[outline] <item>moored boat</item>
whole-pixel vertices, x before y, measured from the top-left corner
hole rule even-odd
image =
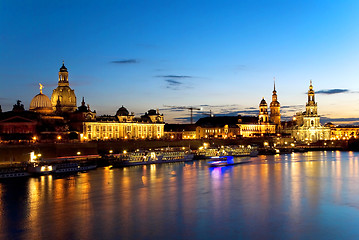
[[[1,168],[0,173],[0,179],[15,178],[25,177],[29,177],[31,174],[27,172],[26,167],[8,167],[4,168]]]
[[[52,173],[56,168],[55,166],[46,164],[36,163],[32,163],[27,166],[27,170],[30,174],[39,175],[47,175]]]
[[[56,164],[56,169],[52,172],[55,174],[62,174],[78,172],[82,172],[95,169],[97,168],[97,165],[95,164],[85,164],[73,162],[68,162],[70,163],[64,163]]]

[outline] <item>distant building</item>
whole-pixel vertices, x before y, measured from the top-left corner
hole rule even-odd
[[[105,116],[99,117],[94,121],[89,121],[83,122],[83,140],[97,140],[120,139],[158,139],[164,137],[164,122],[163,115],[151,109],[144,115],[139,118],[135,118],[134,114],[129,112],[126,108],[122,106],[117,112],[115,116]]]
[[[165,124],[164,129],[164,137],[167,139],[173,140],[192,139],[196,139],[196,125],[194,124]]]
[[[308,94],[308,101],[306,104],[306,111],[302,113],[296,113],[295,120],[296,124],[293,128],[288,130],[292,132],[292,136],[298,141],[304,142],[305,141],[315,142],[319,140],[329,140],[331,131],[329,127],[323,127],[320,123],[320,117],[317,112],[317,104],[315,101],[315,93],[313,89],[312,82],[310,83]]]
[[[239,137],[238,116],[222,116],[220,117],[207,117],[199,119],[196,123],[196,136],[198,139],[209,138],[217,138],[222,139],[231,138],[235,138]]]
[[[330,127],[331,132],[330,139],[333,140],[344,140],[355,139],[359,137],[359,126],[352,126],[348,125],[342,126],[335,126],[335,125],[331,123],[328,123],[323,126],[328,127]]]
[[[263,122],[263,120],[258,117],[246,116],[242,116],[238,116],[208,117],[199,119],[196,124],[197,125],[196,132],[196,137],[200,139],[205,138],[215,138],[224,139],[228,138],[251,137],[257,137],[274,135],[276,132],[276,126],[268,122]]]

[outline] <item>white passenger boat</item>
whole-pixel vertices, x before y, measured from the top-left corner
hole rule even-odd
[[[192,153],[184,151],[162,151],[157,153],[156,152],[157,159],[160,161],[189,161],[193,160],[194,156]]]

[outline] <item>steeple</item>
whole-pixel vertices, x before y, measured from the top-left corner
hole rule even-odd
[[[274,88],[272,98],[272,102],[276,102],[277,100],[277,92],[275,88],[275,76],[274,79]]]
[[[310,80],[310,84],[308,92],[308,101],[306,105],[306,115],[310,115],[312,116],[317,115],[317,103],[315,101],[315,93],[313,89],[312,82],[312,80]]]
[[[280,105],[280,104],[277,99],[277,92],[275,88],[275,77],[273,78],[274,82],[274,85],[272,97],[272,101],[270,104],[270,121],[278,126],[279,126],[281,122]]]

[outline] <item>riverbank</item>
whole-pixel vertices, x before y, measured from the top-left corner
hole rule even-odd
[[[348,141],[324,141],[308,145],[296,145],[292,147],[289,142],[283,141],[283,139],[271,138],[264,138],[228,139],[212,139],[190,140],[130,140],[108,141],[80,142],[67,142],[45,143],[19,144],[0,144],[0,164],[9,164],[29,161],[31,152],[41,155],[44,159],[82,155],[105,155],[111,153],[116,154],[125,151],[130,152],[139,149],[151,149],[167,147],[188,147],[192,150],[196,150],[205,144],[215,147],[233,145],[254,145],[264,149],[279,149],[282,151],[288,151],[288,149],[293,149],[314,150],[318,151],[325,150],[354,150],[359,149],[354,147],[359,146],[358,141],[354,142],[351,142],[348,148]]]

